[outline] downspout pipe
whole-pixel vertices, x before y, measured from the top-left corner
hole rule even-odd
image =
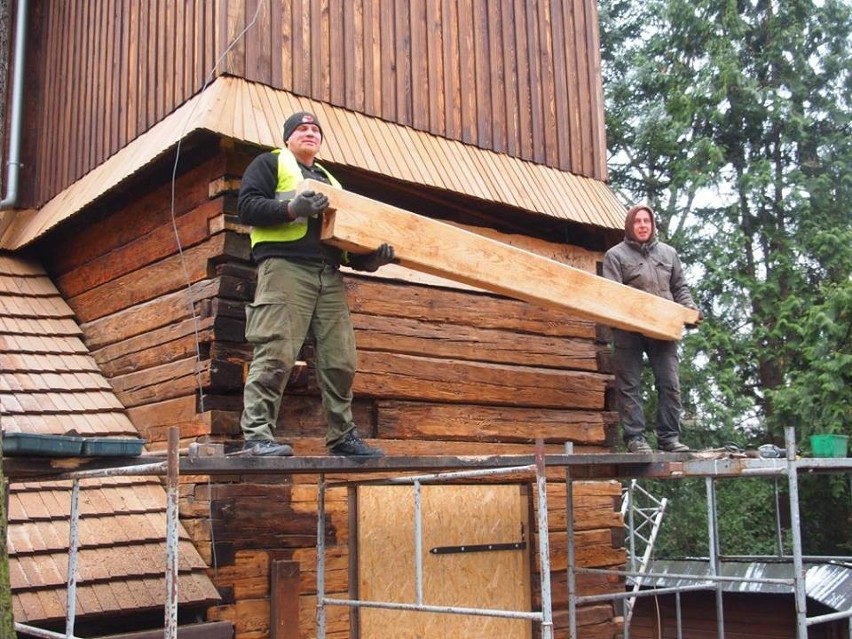
[[[14,68],[12,92],[9,147],[9,152],[5,185],[6,189],[6,195],[0,202],[0,210],[12,208],[17,204],[20,172],[20,156],[24,86],[24,79],[26,28],[26,23],[28,11],[28,0],[18,0],[17,7],[13,64]]]

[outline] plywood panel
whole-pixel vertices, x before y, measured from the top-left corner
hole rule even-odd
[[[528,550],[440,553],[430,551],[463,546],[529,542],[528,504],[520,486],[422,486],[422,603],[430,605],[529,611],[531,598]],[[415,541],[413,488],[408,486],[374,486],[358,488],[358,597],[366,600],[405,603],[414,603],[416,599],[414,572]],[[461,637],[519,639],[531,637],[532,624],[528,621],[411,611],[361,609],[361,637],[405,639],[424,637]]]

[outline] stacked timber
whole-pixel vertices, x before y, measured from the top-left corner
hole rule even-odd
[[[79,320],[88,346],[150,448],[163,449],[168,427],[179,426],[183,446],[196,441],[223,442],[228,449],[241,445],[239,426],[243,382],[252,354],[244,339],[245,306],[253,297],[255,274],[246,230],[236,222],[237,180],[252,156],[218,145],[171,185],[167,177],[127,189],[122,201],[113,200],[61,238],[62,250],[44,250],[46,264]],[[530,454],[537,439],[543,439],[548,452],[560,452],[569,440],[581,452],[605,451],[613,442],[614,416],[604,405],[609,376],[599,365],[605,350],[594,322],[570,313],[415,274],[399,266],[388,266],[373,275],[347,273],[346,282],[358,348],[354,413],[361,432],[393,455]],[[223,595],[223,604],[209,612],[209,620],[233,620],[237,639],[315,635],[317,475],[223,478],[209,484],[206,477],[182,477],[181,519],[211,568],[210,575]],[[624,562],[617,505],[621,486],[616,482],[577,482],[575,496],[578,561],[585,566],[614,566]],[[313,374],[313,347],[309,341],[303,349],[304,369],[290,380],[276,434],[293,445],[298,455],[324,455],[325,421]],[[347,599],[351,589],[349,565],[353,558],[352,503],[346,488],[333,488],[326,497],[326,594]],[[548,485],[554,610],[566,610],[564,485],[556,473]],[[593,271],[598,257],[578,247],[486,233]],[[583,608],[584,637],[611,637],[615,621],[610,605]],[[350,637],[350,615],[345,608],[328,608],[327,637]],[[602,578],[581,577],[580,593],[602,592],[622,587]],[[537,565],[531,552],[532,606],[539,605]],[[534,518],[525,520],[529,549],[538,547]],[[557,629],[567,628],[567,618],[557,616]]]

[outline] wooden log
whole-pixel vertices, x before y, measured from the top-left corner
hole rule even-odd
[[[348,302],[352,312],[394,318],[403,318],[438,323],[565,338],[573,337],[594,340],[596,334],[594,322],[522,301],[474,291],[463,291],[385,280],[378,280],[360,277],[348,277],[346,281]]]
[[[123,406],[130,407],[192,394],[197,391],[199,386],[216,390],[239,391],[243,386],[243,373],[241,364],[222,361],[199,361],[194,356],[180,360],[116,377],[109,381]]]
[[[676,340],[682,336],[684,324],[697,322],[697,312],[675,303],[483,236],[312,180],[305,180],[300,187],[321,191],[329,197],[332,210],[325,212],[322,237],[325,242],[356,253],[367,253],[386,241],[395,247],[398,262],[403,266],[460,282],[496,293],[549,307],[568,310],[582,317],[624,330],[635,331],[657,339]]]
[[[80,316],[83,320],[81,327],[84,333],[87,346],[94,351],[137,335],[141,335],[159,328],[169,326],[191,318],[188,296],[194,304],[218,294],[220,282],[217,278],[194,283],[188,292],[184,289],[162,296],[148,302],[127,308],[107,316],[93,320],[85,316]]]
[[[208,224],[210,219],[222,215],[222,200],[212,200],[203,204],[125,245],[99,256],[58,278],[57,285],[66,297],[74,297],[117,277],[131,273],[175,254],[179,248],[185,250],[202,242],[209,237]],[[176,232],[180,240],[180,248],[175,237]]]
[[[65,234],[58,234],[55,241],[60,243],[61,249],[51,252],[51,267],[58,277],[128,244],[135,242],[162,226],[171,226],[173,217],[179,217],[211,199],[208,194],[210,180],[222,174],[223,170],[221,155],[214,155],[209,160],[179,176],[174,185],[167,183],[129,202],[119,210],[112,210],[100,220],[75,232],[74,241],[69,243]],[[172,205],[172,192],[177,196]],[[171,237],[174,243],[174,231]],[[107,267],[109,273],[113,268]]]
[[[412,355],[425,355],[486,362],[593,371],[597,370],[596,347],[591,341],[574,338],[561,338],[416,320],[399,318],[389,321],[387,317],[354,313],[352,317],[359,349],[397,352]]]
[[[472,441],[489,442],[534,442],[538,437],[549,443],[563,443],[569,440],[579,444],[605,445],[605,425],[602,413],[595,411],[586,411],[517,407],[498,407],[473,404],[451,404],[404,401],[377,401],[376,408],[378,435],[384,438],[401,439]]]
[[[111,378],[172,362],[177,360],[196,356],[198,343],[205,343],[210,341],[212,333],[210,327],[212,320],[208,318],[197,322],[187,320],[178,324],[167,326],[113,345],[100,351],[93,351],[93,356],[106,376]]]
[[[209,277],[211,261],[227,256],[243,260],[249,259],[249,248],[247,238],[230,233],[224,233],[212,237],[208,240],[191,248],[181,255],[174,255],[140,270],[121,276],[67,300],[72,309],[85,321],[90,321],[156,298],[162,295],[186,289],[188,285]]]
[[[508,406],[529,406],[602,410],[606,377],[595,373],[480,363],[364,351],[358,353],[358,371],[354,385],[354,392],[389,399],[418,399],[427,401],[490,404]]]

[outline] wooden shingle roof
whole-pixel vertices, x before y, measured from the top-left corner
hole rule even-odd
[[[59,435],[73,431],[83,436],[139,436],[84,344],[72,312],[42,269],[30,261],[0,253],[0,427],[6,432]],[[165,570],[166,493],[157,477],[108,477],[80,481],[80,520],[77,586],[77,616],[115,614],[132,610],[162,608],[166,599]],[[65,617],[70,519],[71,482],[12,483],[9,488],[8,529],[9,566],[16,622],[35,624],[61,620]],[[179,545],[179,603],[204,605],[220,598],[206,574],[206,565],[182,528]]]
[[[203,91],[37,210],[6,212],[0,218],[0,249],[15,250],[27,245],[177,145],[194,131],[207,131],[235,140],[266,147],[281,146],[281,126],[290,113],[303,110],[315,112],[326,132],[321,160],[381,174],[392,178],[515,207],[554,218],[614,230],[622,230],[625,208],[605,183],[441,137],[230,76],[221,76]]]

